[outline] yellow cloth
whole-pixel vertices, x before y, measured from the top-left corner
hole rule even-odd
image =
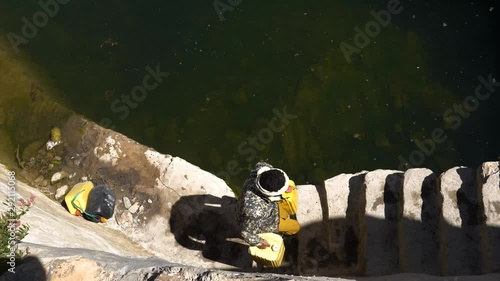
[[[288,193],[286,192],[282,194],[283,199],[277,202],[279,207],[280,220],[279,225],[279,231],[288,235],[292,235],[297,233],[300,229],[300,225],[296,219],[290,218],[291,215],[296,215],[298,208],[298,196],[296,187],[294,182],[290,179],[290,184],[293,188],[291,192]]]
[[[298,198],[297,189],[294,182],[290,179],[290,186],[294,187],[293,188],[292,191],[288,193],[286,192],[282,194],[283,200],[281,200],[277,203],[283,205],[282,207],[286,210],[289,215],[293,215],[297,213],[298,207]]]

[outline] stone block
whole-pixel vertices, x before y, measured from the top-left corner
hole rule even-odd
[[[483,255],[483,272],[497,272],[500,268],[500,187],[499,166],[499,162],[486,162],[479,168],[477,176],[478,180],[485,218],[485,226],[481,230],[481,236],[486,238],[481,240],[483,242],[481,246]]]
[[[476,182],[475,170],[463,167],[455,167],[442,174],[440,178],[440,188],[443,199],[442,212],[443,221],[441,226],[440,251],[441,259],[443,263],[443,275],[469,275],[481,273],[481,259],[479,239],[479,228],[478,209],[479,211]]]
[[[376,170],[366,174],[364,183],[366,191],[366,196],[365,215],[364,220],[361,224],[360,254],[362,264],[365,268],[366,275],[382,275],[395,273],[399,271],[398,227],[398,223],[401,218],[402,206],[402,172],[390,170]]]
[[[437,177],[430,169],[409,169],[404,173],[403,190],[403,217],[400,227],[400,241],[399,245],[400,255],[400,264],[402,272],[423,273],[435,275],[439,275],[441,271],[439,257],[439,231],[440,201],[437,185]]]
[[[329,266],[332,270],[336,265],[335,276],[349,274],[362,274],[362,268],[359,263],[360,258],[358,249],[360,240],[360,223],[365,214],[365,190],[363,185],[366,171],[354,174],[342,174],[325,181],[325,185],[328,196],[328,208],[329,216],[328,235],[330,238],[329,251],[336,253],[336,260],[333,260],[334,264]]]

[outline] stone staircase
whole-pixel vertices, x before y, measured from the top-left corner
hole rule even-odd
[[[304,185],[299,187],[299,209],[298,218],[302,227],[298,237],[298,271],[303,275],[330,276],[376,276],[400,273],[420,273],[447,276],[477,275],[500,271],[500,201],[499,162],[486,162],[477,170],[464,167],[455,167],[439,175],[427,169],[410,169],[405,172],[389,170],[366,171],[354,174],[342,174],[325,181],[323,186]]]

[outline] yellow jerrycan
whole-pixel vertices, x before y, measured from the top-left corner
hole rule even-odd
[[[76,184],[65,197],[65,202],[69,212],[74,215],[81,215],[86,208],[88,196],[90,192],[94,186],[91,181],[88,181]]]
[[[255,246],[251,246],[248,248],[248,252],[257,263],[262,265],[266,267],[271,267],[276,268],[280,266],[283,260],[285,249],[283,239],[280,235],[273,233],[264,233],[259,235],[260,237],[268,241],[271,246],[264,249],[260,249]]]

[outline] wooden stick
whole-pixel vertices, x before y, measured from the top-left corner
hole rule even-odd
[[[229,242],[232,242],[247,246],[251,246],[243,240],[244,239],[238,238],[226,238],[225,240]]]

